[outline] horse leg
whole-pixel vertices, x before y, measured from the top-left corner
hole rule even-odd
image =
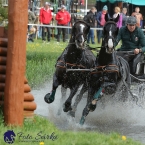
[[[82,116],[80,121],[80,125],[83,125],[85,121],[86,116],[89,114],[90,110],[89,105],[91,102],[91,98],[92,98],[88,90],[88,94],[87,103],[83,111]]]
[[[56,74],[54,74],[53,79],[53,84],[52,91],[50,93],[46,94],[44,98],[45,102],[49,104],[53,102],[55,98],[55,95],[57,87],[60,85],[60,82],[59,82],[57,77]]]
[[[88,88],[86,83],[85,83],[82,88],[79,94],[78,94],[72,107],[72,109],[69,113],[70,116],[75,117],[75,113],[78,105],[82,98],[84,93],[86,92]]]
[[[65,112],[69,112],[67,111],[72,110],[71,104],[72,100],[72,99],[76,93],[79,87],[79,85],[76,85],[76,86],[71,89],[70,88],[70,93],[69,97],[66,101],[63,106],[63,111]]]
[[[86,116],[90,113],[88,112],[93,112],[96,108],[97,101],[95,98],[92,102],[90,101],[91,102],[87,104],[83,111],[82,116],[80,120],[80,125],[83,125],[85,121]]]
[[[66,97],[66,93],[67,89],[61,85],[61,93],[60,104],[61,106],[62,105],[64,100]],[[63,107],[59,106],[58,113],[56,114],[61,115],[62,109],[62,108]]]
[[[90,113],[88,112],[93,112],[96,108],[98,97],[99,99],[100,93],[101,93],[103,89],[101,88],[99,89],[98,90],[95,94],[95,89],[89,89],[88,92],[88,98],[86,107],[84,108],[80,122],[80,125],[83,125],[85,121],[86,116]],[[93,94],[95,95],[90,95]]]

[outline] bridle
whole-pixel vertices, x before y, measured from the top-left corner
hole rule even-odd
[[[88,27],[88,31],[90,27],[85,21],[79,20],[74,24],[74,25],[72,29],[72,38],[75,43],[78,49],[79,48],[83,48],[84,46],[84,44],[87,39],[87,34],[83,32],[84,27]],[[75,27],[76,29],[78,24],[81,24],[79,25],[80,27],[80,33],[79,31],[76,35],[75,32]],[[80,43],[82,43],[81,45],[83,46],[79,46],[79,39],[80,37],[80,40],[82,40],[82,42],[80,41]],[[71,41],[70,43],[72,43]]]
[[[76,40],[81,36],[82,36],[86,39],[83,39],[86,41],[87,40],[87,36],[84,35],[83,32],[79,32],[75,37],[75,41]]]
[[[106,50],[111,49],[112,49],[113,52],[115,49],[114,42],[115,44],[116,40],[114,36],[113,37],[112,29],[114,24],[117,29],[117,26],[115,22],[111,21],[110,21],[106,23],[103,29],[105,30],[103,30],[105,33],[106,30],[105,29],[108,24],[111,24],[110,28],[108,29],[110,29],[108,33],[110,33],[106,35],[108,36],[105,36],[103,40],[104,42],[104,46]]]

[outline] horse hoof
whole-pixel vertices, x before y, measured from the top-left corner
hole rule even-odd
[[[90,112],[93,112],[96,108],[96,104],[91,104],[93,103],[89,104],[88,109],[89,107]]]
[[[79,124],[82,125],[83,125],[85,121],[85,117],[83,116],[82,116]]]
[[[73,111],[69,111],[68,115],[75,118],[75,112]]]
[[[68,112],[68,111],[72,110],[71,103],[67,102],[63,105],[63,110],[64,112]]]
[[[54,97],[52,97],[52,93],[47,93],[49,94],[46,94],[44,98],[45,102],[49,104],[53,102],[54,101]]]

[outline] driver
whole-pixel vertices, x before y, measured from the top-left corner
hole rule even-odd
[[[122,57],[127,60],[130,66],[130,70],[131,74],[135,74],[136,66],[136,64],[144,59],[145,45],[145,36],[141,28],[137,27],[136,25],[137,21],[135,17],[131,16],[127,18],[126,25],[126,26],[121,27],[118,34],[115,44],[116,47],[120,40],[122,40],[122,44],[120,49],[118,49],[117,55],[122,54],[118,52],[121,51],[132,51],[132,55],[123,54]]]

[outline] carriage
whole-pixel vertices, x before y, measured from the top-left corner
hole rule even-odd
[[[63,105],[63,112],[69,112],[74,118],[76,109],[78,104],[82,98],[84,92],[88,91],[87,103],[83,111],[81,119],[79,124],[84,125],[85,119],[88,114],[96,109],[96,105],[101,93],[109,94],[113,94],[116,92],[118,84],[121,82],[124,89],[122,92],[123,96],[127,97],[128,91],[134,100],[137,100],[137,96],[134,96],[130,89],[131,81],[131,77],[138,81],[144,82],[144,79],[136,78],[140,75],[142,75],[145,73],[144,68],[145,64],[144,61],[140,61],[140,57],[141,53],[137,56],[134,65],[135,74],[130,74],[130,68],[128,62],[123,58],[119,55],[124,55],[124,53],[128,53],[130,56],[134,52],[123,52],[119,54],[119,52],[115,51],[114,44],[115,40],[118,30],[116,23],[119,18],[119,15],[114,21],[110,21],[106,22],[103,30],[104,36],[101,48],[97,57],[91,52],[91,48],[85,44],[86,38],[89,31],[90,27],[87,23],[81,20],[75,23],[72,28],[72,34],[68,45],[58,59],[56,65],[56,70],[53,77],[53,81],[52,90],[50,93],[46,94],[44,98],[45,102],[49,103],[53,102],[55,98],[55,94],[56,90],[59,85],[70,89],[70,94],[69,96]],[[77,97],[75,102],[72,107],[72,100],[78,89],[82,84],[83,86],[79,94]]]
[[[131,69],[134,71],[132,72],[134,73],[130,74],[132,78],[132,81],[138,81],[145,82],[145,64],[144,55],[143,53],[139,53],[135,58],[132,63],[133,63],[133,67]],[[127,59],[129,56],[133,56],[135,55],[133,51],[118,51],[117,54],[121,56],[122,56],[122,57]]]

